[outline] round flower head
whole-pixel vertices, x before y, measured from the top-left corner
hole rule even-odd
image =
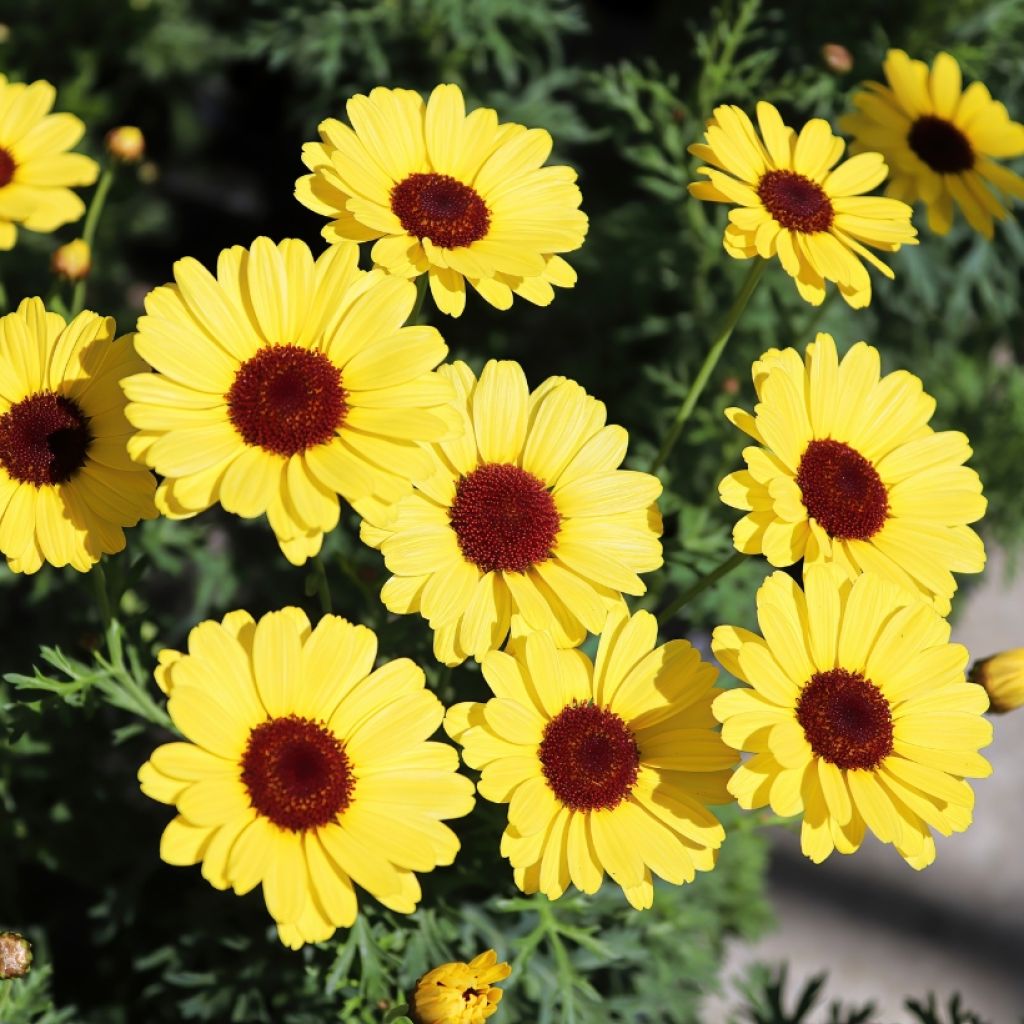
[[[415,874],[453,863],[460,842],[442,820],[467,814],[473,806],[472,783],[457,773],[458,755],[447,744],[427,741],[440,723],[445,709],[425,687],[423,671],[406,658],[373,669],[378,644],[374,632],[333,615],[324,616],[313,630],[301,609],[287,608],[255,620],[243,610],[197,625],[189,634],[188,653],[162,651],[156,681],[169,696],[168,713],[187,741],[161,745],[138,773],[145,794],[178,810],[161,837],[161,858],[172,865],[202,864],[202,874],[214,887],[244,894],[259,885],[282,942],[291,948],[328,939],[338,927],[351,927],[358,912],[354,882],[395,912],[412,913],[422,894]]]
[[[840,119],[840,129],[853,136],[852,151],[877,150],[893,168],[886,194],[909,203],[924,201],[930,229],[939,234],[947,234],[953,221],[955,202],[973,229],[990,239],[994,232],[993,218],[1002,220],[1008,215],[1003,203],[1012,197],[1024,200],[1024,179],[996,162],[998,158],[1012,158],[1024,154],[1024,125],[1010,120],[1006,107],[992,98],[984,83],[974,82],[961,92],[961,71],[956,59],[947,53],[938,54],[931,68],[921,60],[911,60],[903,50],[890,49],[883,64],[887,85],[869,81],[852,97],[856,112]]]
[[[711,707],[717,670],[703,661],[687,641],[676,640],[658,647],[655,617],[640,611],[630,618],[623,608],[609,616],[594,663],[579,650],[559,650],[546,633],[533,633],[512,645],[511,653],[493,652],[483,660],[483,675],[495,697],[485,703],[456,704],[446,715],[445,730],[462,745],[465,763],[483,772],[477,789],[487,800],[509,804],[508,823],[501,845],[520,890],[557,899],[571,883],[586,894],[598,891],[606,871],[636,909],[649,908],[653,900],[652,873],[676,885],[694,880],[696,871],[712,870],[725,832],[707,805],[731,802],[725,787],[736,758],[715,729]]]
[[[104,554],[123,550],[125,543],[123,528],[156,515],[153,499],[156,483],[151,473],[131,461],[126,446],[132,430],[124,415],[125,401],[118,384],[120,378],[143,367],[127,338],[114,341],[114,320],[83,311],[68,325],[60,315],[47,311],[39,298],[24,299],[16,311],[0,318],[0,549],[12,571],[34,573],[44,562],[85,572]]]
[[[992,728],[982,715],[989,703],[983,690],[964,681],[967,649],[949,642],[950,625],[915,595],[870,572],[849,581],[837,567],[817,565],[805,570],[806,595],[786,573],[776,572],[759,589],[757,599],[761,636],[728,625],[717,628],[711,644],[724,668],[749,685],[717,696],[713,709],[726,744],[755,754],[734,773],[728,788],[746,810],[768,805],[780,816],[803,815],[802,849],[815,863],[834,852],[851,853],[860,847],[866,827],[918,870],[934,861],[935,845],[929,826],[943,835],[964,831],[972,821],[973,792],[963,777],[986,777],[992,769],[977,751],[991,742]]]
[[[982,539],[967,525],[983,517],[987,505],[977,473],[963,465],[971,453],[966,436],[957,432],[935,432],[927,425],[936,405],[915,375],[899,370],[880,378],[878,350],[859,341],[839,363],[833,338],[820,333],[803,360],[794,349],[768,351],[752,367],[759,402],[754,415],[737,408],[726,410],[730,420],[758,443],[742,452],[748,469],[728,475],[719,486],[724,503],[747,512],[732,532],[737,550],[750,554],[763,554],[773,566],[786,566],[798,562],[834,561],[850,575],[873,570],[933,601],[940,612],[947,615],[956,585],[952,572],[981,572],[986,561]]]
[[[433,298],[440,311],[457,317],[463,313],[467,280],[488,303],[502,310],[510,307],[514,294],[543,307],[553,301],[553,286],[571,287],[577,276],[559,254],[580,248],[588,227],[574,170],[565,166],[543,166],[553,145],[548,132],[511,123],[499,124],[495,110],[481,107],[466,115],[462,93],[457,85],[438,85],[426,104],[417,92],[379,87],[348,100],[347,111],[352,127],[330,118],[319,125],[322,142],[303,146],[303,161],[313,173],[297,179],[295,195],[306,207],[333,219],[322,231],[328,242],[376,240],[371,253],[376,265],[399,277],[412,278],[427,272]]]
[[[552,376],[530,394],[522,368],[515,362],[491,360],[478,380],[463,362],[447,365],[439,371],[454,384],[464,428],[462,435],[432,446],[433,472],[393,509],[383,507],[366,512],[361,532],[364,542],[381,549],[392,576],[380,596],[392,613],[421,613],[435,631],[434,650],[438,659],[452,666],[471,656],[478,659],[502,645],[510,629],[515,636],[535,628],[550,631],[560,647],[573,647],[601,629],[608,611],[621,601],[621,593],[642,594],[646,587],[637,574],[661,567],[661,520],[654,503],[663,488],[655,476],[618,469],[625,456],[628,437],[623,427],[605,425],[606,408],[572,381]]]
[[[128,418],[139,430],[129,443],[132,454],[165,477],[157,493],[158,508],[172,519],[193,516],[218,502],[229,511],[248,518],[266,514],[287,559],[298,565],[319,551],[324,534],[339,522],[338,494],[355,507],[372,496],[391,502],[408,492],[411,480],[431,470],[430,459],[418,442],[438,440],[449,433],[451,386],[431,370],[448,351],[441,336],[431,327],[403,327],[416,299],[412,283],[358,270],[356,245],[333,246],[315,261],[302,241],[257,239],[249,250],[237,246],[220,253],[216,278],[190,257],[175,263],[175,283],[150,292],[135,340],[136,350],[156,371],[124,380]]]
[[[494,983],[507,979],[512,969],[507,962],[498,963],[494,950],[487,950],[469,962],[450,962],[433,969],[420,979],[411,1000],[410,1015],[415,1024],[481,1024],[497,1010],[503,992]]]
[[[984,687],[990,700],[990,710],[995,713],[1006,713],[1024,705],[1024,647],[1008,650],[979,661],[973,667],[970,674],[971,681]]]
[[[884,181],[888,168],[879,153],[863,153],[837,166],[845,145],[821,118],[808,121],[798,135],[783,123],[776,108],[763,101],[756,106],[761,138],[744,111],[731,105],[717,106],[705,132],[706,144],[691,145],[688,151],[712,166],[697,169],[710,180],[691,184],[688,191],[698,199],[733,204],[724,238],[725,250],[736,259],[777,257],[805,301],[818,306],[825,298],[825,281],[835,282],[847,304],[858,309],[871,303],[871,282],[862,259],[892,279],[893,271],[866,247],[894,253],[903,245],[918,244],[909,206],[896,200],[864,195]]]
[[[98,164],[85,155],[66,152],[82,138],[85,128],[80,119],[69,113],[50,114],[57,93],[51,84],[42,80],[29,84],[11,83],[0,73],[0,250],[12,249],[17,239],[16,223],[37,232],[52,232],[61,226],[78,220],[85,211],[84,203],[70,188],[92,184],[98,175]]]

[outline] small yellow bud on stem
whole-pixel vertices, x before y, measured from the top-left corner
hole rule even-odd
[[[145,138],[139,127],[126,125],[113,128],[107,133],[105,141],[107,150],[111,157],[122,163],[139,163],[145,154]]]
[[[86,278],[91,271],[91,249],[88,243],[83,239],[79,238],[59,247],[53,254],[51,260],[51,270],[58,276],[72,282],[77,282]]]

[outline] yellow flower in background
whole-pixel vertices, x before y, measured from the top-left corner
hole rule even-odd
[[[818,306],[825,298],[825,281],[835,282],[847,304],[858,309],[871,303],[871,282],[862,259],[891,279],[894,272],[867,247],[893,253],[903,245],[918,244],[909,206],[897,200],[865,195],[885,180],[888,168],[879,153],[863,153],[836,166],[846,145],[821,118],[808,121],[798,134],[784,124],[775,106],[762,101],[756,105],[760,135],[744,111],[730,104],[717,107],[705,133],[706,143],[690,145],[689,152],[711,166],[697,168],[710,180],[692,183],[688,191],[699,200],[733,204],[723,241],[726,251],[736,259],[777,258],[805,301]]]
[[[127,338],[114,341],[115,321],[84,311],[68,324],[57,313],[47,312],[41,298],[24,299],[16,311],[0,318],[0,548],[13,572],[34,573],[45,563],[87,571],[105,553],[116,553],[125,547],[123,528],[156,515],[153,499],[156,484],[152,474],[131,461],[126,446],[132,430],[124,415],[125,401],[118,384],[120,378],[143,367]]]
[[[695,872],[713,869],[725,832],[707,805],[731,802],[725,787],[736,758],[717,733],[711,709],[717,673],[686,641],[676,640],[657,647],[657,622],[650,613],[618,611],[609,617],[593,662],[579,650],[559,650],[546,633],[533,633],[511,645],[511,653],[493,652],[483,660],[482,673],[495,698],[485,702],[453,705],[446,716],[445,729],[462,746],[465,763],[483,772],[477,789],[489,801],[510,804],[500,852],[510,860],[519,889],[557,899],[571,883],[586,894],[598,891],[606,871],[637,910],[652,906],[654,873],[674,885],[694,880]]]
[[[541,306],[553,301],[553,286],[572,287],[577,275],[559,254],[580,248],[588,228],[574,171],[566,166],[545,166],[553,141],[546,131],[498,121],[495,110],[480,107],[467,115],[461,90],[455,85],[438,85],[427,102],[411,90],[379,88],[350,98],[346,107],[351,127],[329,117],[319,127],[322,142],[303,146],[303,161],[312,173],[296,180],[295,196],[307,207],[333,219],[322,231],[328,242],[376,240],[371,252],[375,264],[400,277],[413,278],[427,272],[432,298],[442,312],[459,317],[465,308],[466,280],[490,305],[507,310],[515,295]]]
[[[874,150],[882,153],[893,172],[886,194],[909,203],[924,201],[930,229],[944,235],[952,226],[955,202],[973,229],[987,238],[993,238],[994,219],[1003,220],[1008,212],[1004,205],[1011,198],[1024,199],[1024,179],[996,161],[1024,155],[1024,125],[1011,120],[1005,106],[992,98],[985,84],[976,81],[963,90],[960,66],[949,53],[938,53],[931,67],[898,49],[889,50],[883,64],[887,84],[870,81],[852,97],[856,112],[840,119],[841,130],[855,137],[850,148],[855,152]]]
[[[473,807],[472,783],[458,773],[458,756],[448,744],[428,741],[443,719],[444,707],[425,687],[424,672],[406,658],[374,667],[378,641],[373,631],[328,614],[313,629],[301,609],[287,608],[255,620],[245,611],[230,612],[220,623],[208,620],[191,629],[187,653],[162,651],[156,681],[169,696],[167,712],[187,741],[161,745],[138,772],[143,792],[179,811],[163,832],[160,857],[173,866],[202,863],[202,874],[216,888],[243,894],[262,884],[264,898],[282,942],[291,948],[328,939],[338,927],[351,927],[357,916],[356,884],[393,911],[412,914],[422,894],[415,874],[453,863],[460,841],[441,820],[466,815]]]
[[[114,128],[107,132],[105,139],[106,148],[111,157],[120,162],[130,164],[139,163],[145,155],[145,138],[141,130],[137,126],[123,125]]]
[[[971,681],[984,687],[990,700],[990,710],[995,713],[1006,713],[1024,705],[1024,647],[1008,650],[979,661],[973,667],[970,674]]]
[[[949,642],[950,624],[914,595],[870,572],[850,582],[836,566],[810,565],[805,570],[806,595],[786,573],[775,572],[757,592],[758,618],[763,637],[728,625],[717,628],[711,645],[725,669],[749,685],[718,695],[713,706],[727,744],[755,755],[737,768],[728,788],[745,810],[769,805],[780,816],[803,815],[801,849],[818,864],[833,852],[852,853],[861,845],[866,829],[894,847],[917,870],[935,860],[935,844],[930,828],[944,835],[963,831],[971,824],[974,795],[964,777],[987,777],[992,768],[977,751],[992,741],[992,725],[982,716],[989,704],[983,689],[965,682],[966,648]]]
[[[51,271],[58,276],[70,281],[75,282],[85,279],[89,274],[92,266],[92,255],[90,246],[84,239],[78,238],[61,246],[53,252],[51,259]]]
[[[415,1024],[481,1024],[497,1010],[503,992],[494,984],[508,978],[512,969],[507,962],[498,963],[495,950],[488,950],[468,962],[450,962],[433,969],[423,976],[418,982],[410,1004],[410,1015]]]
[[[411,481],[431,471],[431,459],[420,443],[446,437],[455,421],[451,412],[452,386],[432,370],[448,351],[434,327],[403,327],[416,299],[413,283],[357,269],[358,247],[351,243],[332,247],[315,260],[302,241],[257,239],[249,250],[236,246],[220,253],[216,278],[192,258],[177,261],[174,283],[149,293],[135,340],[136,350],[156,371],[124,380],[128,418],[139,430],[130,442],[131,454],[164,476],[156,497],[161,512],[175,519],[192,516],[219,502],[229,511],[247,518],[266,514],[287,559],[298,565],[319,551],[323,537],[339,520],[338,494],[355,507],[372,497],[392,503],[410,490]]]
[[[83,201],[70,188],[93,184],[99,171],[96,162],[82,154],[66,152],[82,138],[86,128],[80,119],[69,113],[50,114],[57,92],[50,83],[41,80],[30,84],[10,82],[0,73],[0,250],[12,249],[17,239],[17,223],[32,231],[49,232],[79,219],[86,210]]]
[[[742,452],[748,468],[725,477],[719,488],[723,502],[748,513],[734,527],[734,544],[739,552],[764,555],[775,567],[831,560],[852,576],[861,571],[873,570],[931,601],[945,615],[957,586],[952,572],[981,573],[985,563],[984,545],[969,524],[982,518],[987,507],[978,473],[963,465],[972,453],[965,434],[952,431],[935,432],[929,425],[936,401],[924,392],[919,378],[903,370],[880,376],[879,351],[861,341],[853,346],[840,363],[832,337],[822,333],[808,346],[804,360],[795,349],[769,350],[752,367],[759,402],[753,415],[737,407],[727,410],[728,419],[758,443]]]
[[[454,385],[464,432],[430,447],[433,472],[417,481],[414,491],[395,506],[367,510],[360,533],[364,541],[380,550],[392,575],[380,597],[392,613],[420,613],[434,629],[434,653],[444,664],[457,665],[470,656],[478,660],[503,644],[508,633],[519,635],[533,629],[549,630],[560,647],[577,646],[589,632],[600,632],[609,610],[621,603],[621,593],[644,594],[646,587],[638,575],[662,566],[661,521],[655,503],[663,485],[651,474],[620,470],[629,437],[623,428],[606,424],[606,407],[565,377],[550,377],[531,393],[521,367],[515,362],[490,360],[477,381],[469,367],[459,361],[438,371]]]

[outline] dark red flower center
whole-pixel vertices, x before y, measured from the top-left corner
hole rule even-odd
[[[324,353],[292,345],[264,347],[240,366],[226,398],[230,419],[245,443],[288,457],[329,441],[343,421],[348,408],[339,370]]]
[[[475,190],[450,176],[431,172],[412,174],[394,186],[391,193],[391,205],[403,228],[410,235],[417,238],[428,238],[435,244],[445,249],[466,246],[486,236],[490,222],[490,213],[484,201]]]
[[[958,174],[974,167],[974,152],[968,139],[957,127],[947,120],[931,115],[919,117],[912,125],[908,137],[908,143],[917,156],[933,170],[942,174]]]
[[[821,186],[803,175],[787,170],[769,170],[761,177],[757,189],[758,195],[765,207],[775,220],[785,228],[804,233],[825,232],[831,227],[834,217],[834,210],[830,199]]]
[[[293,715],[265,721],[252,730],[242,759],[242,779],[256,811],[283,829],[298,831],[324,826],[335,820],[350,804],[355,784],[351,763],[340,740],[320,722]]]
[[[12,181],[16,168],[16,164],[12,155],[5,149],[0,146],[0,188],[4,187]]]
[[[796,710],[796,716],[814,753],[842,769],[875,769],[893,749],[893,725],[889,702],[876,685],[861,674],[839,668],[814,674],[801,693]]]
[[[811,441],[801,459],[796,478],[808,513],[832,538],[868,540],[882,528],[889,514],[888,492],[877,471],[869,460],[845,443],[829,439]]]
[[[490,463],[480,466],[459,480],[449,515],[463,557],[484,571],[523,572],[551,557],[561,520],[552,495],[537,477],[514,465]]]
[[[539,752],[543,772],[549,786],[562,805],[577,811],[612,809],[628,796],[637,780],[639,764],[639,750],[633,733],[616,713],[592,704],[573,704],[563,709],[545,727]]]
[[[65,483],[84,465],[93,436],[88,426],[89,420],[73,400],[50,392],[44,392],[29,396],[12,406],[0,419],[0,463],[12,479],[37,486]]]

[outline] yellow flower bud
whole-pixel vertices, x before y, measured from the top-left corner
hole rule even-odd
[[[502,996],[501,990],[491,985],[507,978],[512,971],[508,963],[498,963],[495,950],[488,950],[469,962],[450,962],[433,969],[422,977],[418,982],[410,1004],[410,1015],[416,1024],[480,1024],[494,1013]]]
[[[984,687],[990,699],[990,711],[996,713],[1005,713],[1024,705],[1024,648],[1015,648],[976,662],[969,675],[972,681]]]
[[[841,44],[835,43],[827,43],[822,46],[821,52],[822,58],[827,68],[834,73],[840,75],[848,73],[852,70],[854,62],[853,57],[849,49]]]
[[[30,942],[19,934],[14,932],[0,932],[0,980],[8,980],[25,976],[29,971],[32,960],[32,951]]]
[[[51,268],[54,274],[73,282],[81,280],[87,277],[91,268],[91,251],[89,245],[84,240],[79,238],[59,247],[53,254],[51,261]]]
[[[137,126],[120,126],[110,130],[106,136],[106,147],[108,152],[114,159],[124,163],[138,163],[145,154],[145,140],[142,132]]]

